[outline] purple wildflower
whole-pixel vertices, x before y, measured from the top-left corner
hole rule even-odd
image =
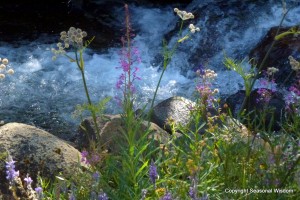
[[[100,156],[97,154],[96,153],[92,154],[92,156],[90,162],[93,164],[97,164],[100,160]]]
[[[71,193],[69,197],[69,200],[76,200],[76,199],[73,193]]]
[[[101,192],[98,196],[98,200],[108,200],[108,198],[107,194],[103,192],[102,194]]]
[[[123,46],[120,52],[120,56],[119,67],[115,68],[123,70],[116,84],[117,89],[122,91],[124,99],[126,95],[135,93],[136,89],[133,83],[136,80],[141,80],[141,78],[137,76],[138,69],[139,68],[133,65],[141,63],[140,53],[139,52],[138,48],[133,46],[132,43],[132,39],[131,39],[133,35],[131,34],[132,28],[131,30],[130,17],[128,7],[127,3],[125,6],[125,23],[126,29],[125,36],[121,38],[122,46]],[[119,98],[118,100],[118,104],[120,104]]]
[[[156,179],[158,178],[157,167],[156,167],[154,162],[152,160],[151,162],[149,172],[149,176],[152,183],[155,185]]]
[[[39,200],[43,198],[43,189],[41,187],[37,187],[36,186],[35,191]]]
[[[196,73],[198,76],[202,76],[206,74],[205,73],[204,67],[201,63],[198,67],[198,69],[196,69]]]
[[[100,178],[100,173],[97,171],[92,175],[94,180],[95,180],[96,183],[98,183]]]
[[[90,164],[90,163],[87,158],[87,157],[89,153],[87,151],[83,150],[81,153],[82,159],[81,157],[81,162],[85,163],[86,164]]]
[[[6,163],[6,176],[7,174],[6,179],[11,183],[13,182],[15,178],[19,176],[19,171],[15,171],[15,162],[17,162],[13,160],[11,156],[8,156],[8,161]]]
[[[28,176],[28,173],[25,179],[24,177],[24,181],[26,182],[27,188],[31,188],[31,183],[34,181],[31,179],[32,178]]]
[[[189,189],[189,197],[194,200],[196,199],[196,196],[195,189],[192,185]]]
[[[257,99],[256,100],[257,103],[261,103],[260,102],[264,104],[268,104],[271,99],[272,95],[272,91],[269,90],[264,88],[259,88],[257,91],[258,95],[259,95]]]
[[[172,194],[169,192],[168,192],[159,200],[172,200]]]

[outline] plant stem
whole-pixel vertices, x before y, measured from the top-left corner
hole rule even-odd
[[[258,71],[259,72],[261,71],[264,66],[264,65],[266,61],[269,56],[270,53],[277,41],[278,40],[273,39],[273,41],[271,45],[263,59],[259,66]],[[241,106],[240,110],[238,114],[238,119],[239,119],[242,112],[245,106],[247,101],[249,100],[250,94],[248,95],[246,95]],[[287,12],[284,13],[279,25],[276,31],[276,33],[274,39],[278,34],[279,32],[283,22],[285,18],[289,11],[288,9]],[[259,76],[259,73],[257,73],[255,77],[254,77],[249,89],[249,91],[252,91],[254,85]]]
[[[83,63],[82,52],[80,52],[80,58],[78,59],[78,56],[77,51],[75,52],[76,62],[78,67],[81,73],[82,78],[85,92],[88,102],[88,103],[91,107],[93,105],[91,100],[90,97],[88,90],[84,73],[84,68]],[[94,123],[96,131],[96,139],[99,143],[99,135],[100,137],[99,127],[97,121],[97,119],[95,111],[92,109],[90,109]],[[79,60],[80,59],[81,62],[79,62]]]

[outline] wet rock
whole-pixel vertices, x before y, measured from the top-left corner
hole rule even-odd
[[[262,95],[258,93],[258,89],[256,89],[251,92],[250,97],[244,108],[248,111],[244,114],[252,113],[248,116],[250,116],[249,122],[257,125],[264,126],[268,130],[270,127],[270,130],[277,131],[281,129],[280,124],[284,119],[283,117],[285,113],[285,102],[283,96],[280,92],[276,91],[276,92],[266,89],[266,95],[270,95],[270,97],[265,97],[270,99],[268,102],[262,100],[258,100]],[[229,96],[226,100],[227,105],[228,105],[231,112],[234,117],[237,117],[238,113],[240,110],[245,97],[245,91],[241,90],[234,94]],[[264,125],[260,123],[263,121]],[[261,118],[256,118],[259,116]]]
[[[0,155],[4,155],[8,150],[12,157],[16,162],[16,170],[20,170],[20,175],[24,178],[28,174],[36,183],[36,177],[38,173],[43,177],[52,178],[60,172],[61,172],[67,177],[74,168],[78,166],[78,160],[80,160],[80,152],[70,145],[58,138],[45,131],[29,125],[18,123],[9,123],[0,127]],[[7,188],[7,182],[5,172],[5,162],[2,158],[0,161],[0,189]]]
[[[283,84],[289,86],[294,82],[296,77],[296,73],[291,69],[288,58],[291,55],[298,60],[300,59],[300,35],[289,35],[284,37],[276,42],[264,64],[261,70],[265,70],[269,67],[275,67],[279,69],[279,72],[275,73],[275,76],[274,76],[276,83]],[[249,57],[254,59],[252,62],[258,66],[260,66],[267,52],[271,46],[275,36],[276,36],[276,32],[278,27],[273,27],[268,31],[267,35],[263,38],[261,42],[254,47],[251,51]],[[289,30],[292,27],[286,27],[284,28],[280,28],[279,34]]]
[[[168,131],[172,131],[169,122],[171,121],[175,123],[176,124],[180,124],[184,126],[188,124],[190,120],[190,112],[191,112],[190,108],[196,105],[193,101],[192,101],[183,97],[180,97],[176,96],[165,100],[155,106],[154,105],[153,112],[151,117],[151,121]]]

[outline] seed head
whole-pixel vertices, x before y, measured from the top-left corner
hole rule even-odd
[[[177,8],[174,8],[174,12],[177,13],[178,16],[183,20],[193,19],[194,17],[194,15],[193,14],[189,12],[189,13],[185,11],[182,11]]]
[[[299,62],[296,60],[291,56],[288,57],[288,58],[291,66],[294,71],[299,71],[300,69],[300,62]]]
[[[269,67],[267,70],[267,74],[270,76],[274,75],[275,73],[279,71],[277,68],[273,67]]]
[[[6,72],[11,75],[14,74],[14,70],[12,69],[10,69]]]
[[[8,64],[8,59],[4,58],[2,61],[3,64],[6,65]]]

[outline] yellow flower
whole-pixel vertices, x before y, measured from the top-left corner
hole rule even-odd
[[[164,195],[166,191],[166,189],[164,188],[157,188],[155,191],[156,194],[160,197]]]

